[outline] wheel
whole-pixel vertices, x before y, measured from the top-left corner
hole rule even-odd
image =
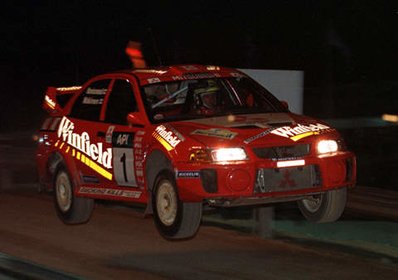
[[[56,211],[58,216],[64,223],[69,224],[77,224],[86,223],[89,219],[92,213],[94,205],[94,200],[92,199],[76,197],[74,194],[74,190],[72,181],[65,167],[61,166],[57,171],[54,181],[54,199]]]
[[[347,188],[341,188],[339,189],[331,190],[324,193],[311,196],[302,200],[298,201],[298,206],[301,212],[306,219],[312,222],[321,223],[333,222],[339,219],[344,210],[346,205],[347,195]]]
[[[183,202],[179,199],[173,172],[169,170],[164,170],[159,172],[156,178],[152,195],[152,199],[155,224],[161,235],[167,239],[184,239],[192,237],[196,234],[200,224],[202,215],[202,202],[194,203]]]

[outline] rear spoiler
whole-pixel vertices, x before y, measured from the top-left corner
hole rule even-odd
[[[81,86],[75,86],[71,87],[48,87],[46,92],[42,106],[49,114],[53,116],[56,115],[61,115],[63,112],[63,110],[68,102],[71,98],[73,96],[79,92],[81,88]]]

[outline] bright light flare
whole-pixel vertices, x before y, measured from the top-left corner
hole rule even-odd
[[[305,160],[292,160],[288,161],[281,161],[277,162],[277,167],[280,168],[289,167],[300,166],[304,166],[305,164]]]
[[[247,155],[243,148],[220,148],[212,151],[211,153],[213,161],[221,162],[224,161],[236,161],[245,160],[247,159]]]
[[[382,118],[384,121],[393,122],[398,122],[398,115],[387,114],[383,114],[382,117]]]
[[[322,141],[318,142],[317,149],[319,154],[322,154],[336,152],[338,149],[338,145],[336,141],[334,140],[320,140]]]

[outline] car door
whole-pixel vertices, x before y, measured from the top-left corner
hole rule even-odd
[[[110,91],[106,98],[103,109],[101,119],[103,120],[100,126],[102,127],[101,132],[105,139],[104,141],[107,148],[110,147],[112,150],[112,156],[113,180],[118,186],[135,187],[141,186],[143,182],[142,149],[142,143],[145,132],[142,127],[133,127],[128,125],[127,121],[127,117],[129,113],[138,111],[137,107],[137,103],[134,95],[132,83],[126,78],[115,78],[112,83]]]
[[[66,144],[65,152],[73,158],[80,178],[81,184],[99,184],[105,181],[106,182],[112,181],[113,177],[112,168],[112,151],[110,145],[107,145],[100,133],[102,129],[101,114],[104,102],[111,85],[111,79],[96,79],[88,84],[83,90],[76,100],[71,110],[70,114],[62,119],[58,131],[58,135]]]

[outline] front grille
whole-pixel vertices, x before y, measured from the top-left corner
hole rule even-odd
[[[279,192],[302,189],[307,188],[313,188],[318,187],[322,185],[321,176],[319,168],[317,165],[307,165],[309,166],[293,167],[289,168],[269,169],[257,169],[255,191],[256,193]]]
[[[264,159],[286,159],[302,157],[308,155],[310,151],[310,145],[308,144],[300,144],[298,145],[291,146],[269,147],[265,147],[253,148],[253,152],[255,153],[257,157]]]

